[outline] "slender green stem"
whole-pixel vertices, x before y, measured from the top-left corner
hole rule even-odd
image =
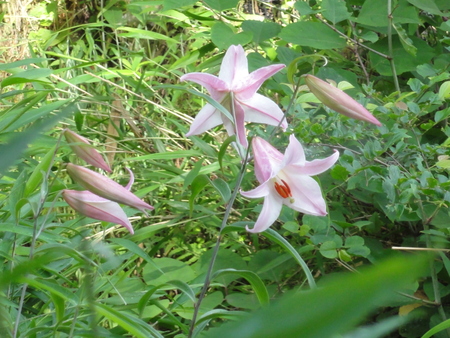
[[[437,273],[435,266],[434,260],[430,260],[430,269],[433,289],[434,295],[434,301],[437,305],[439,314],[441,317],[442,321],[446,321],[447,319],[444,309],[441,302],[441,297],[438,278]],[[429,231],[430,230],[429,223],[433,217],[426,217],[424,210],[423,205],[421,200],[419,200],[419,207],[421,212],[422,218],[423,227],[425,232],[425,239],[427,248],[431,248],[433,247],[430,236]],[[450,328],[447,328],[446,331],[448,337],[450,337]],[[439,209],[439,207],[435,210],[434,214],[436,214]]]
[[[198,315],[201,304],[205,296],[211,281],[211,277],[213,269],[218,253],[220,246],[221,241],[223,237],[222,232],[226,225],[233,205],[239,191],[245,172],[249,156],[250,147],[248,147],[241,167],[233,193],[227,205],[225,212],[216,242],[208,269],[205,277],[205,281],[198,299],[194,307],[194,311],[193,316],[189,330],[188,338],[192,338],[193,336],[195,325]]]
[[[393,56],[392,35],[393,16],[392,13],[392,0],[388,0],[388,35],[387,33],[388,41],[388,53],[389,57],[388,59],[390,63],[394,82],[396,90],[400,95],[400,89],[398,80]]]

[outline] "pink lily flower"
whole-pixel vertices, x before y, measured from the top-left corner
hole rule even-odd
[[[320,79],[312,75],[309,74],[304,76],[306,84],[310,90],[323,104],[339,113],[348,117],[372,123],[378,126],[382,125],[366,108],[356,101],[343,91]]]
[[[65,189],[62,194],[66,202],[76,211],[85,216],[102,221],[104,221],[119,224],[123,226],[133,235],[134,231],[128,217],[118,203],[109,200],[96,195],[88,191],[83,191],[69,190]]]
[[[243,47],[231,45],[227,51],[223,59],[218,77],[211,74],[196,72],[183,75],[180,81],[192,81],[205,87],[213,99],[223,105],[230,113],[234,112],[234,121],[231,120],[209,103],[203,107],[194,120],[189,131],[185,136],[197,135],[223,123],[230,136],[236,134],[238,142],[246,148],[248,144],[245,131],[244,121],[267,124],[276,126],[282,121],[281,126],[285,131],[287,124],[282,111],[275,102],[266,97],[256,93],[264,81],[286,66],[282,64],[272,65],[258,69],[249,74],[248,69],[248,62]]]
[[[325,201],[319,185],[311,176],[317,175],[331,168],[339,157],[339,152],[335,151],[332,155],[324,159],[306,161],[303,147],[293,134],[291,135],[284,155],[262,138],[258,137],[254,138],[252,142],[255,165],[255,175],[260,184],[257,188],[247,192],[241,191],[242,195],[249,198],[259,198],[264,197],[264,203],[261,213],[252,229],[246,227],[247,231],[254,233],[262,232],[269,228],[277,219],[281,211],[283,204],[297,211],[311,215],[323,216],[327,214]]]
[[[64,129],[63,133],[70,147],[75,154],[80,158],[86,162],[96,167],[104,170],[108,172],[112,172],[109,166],[104,160],[100,153],[95,150],[87,139],[76,133],[68,129]]]
[[[89,191],[99,196],[115,202],[127,205],[142,211],[147,215],[145,209],[152,210],[155,208],[148,204],[129,191],[126,186],[124,187],[105,176],[83,167],[69,163],[67,166],[67,170],[70,175],[76,182]],[[131,182],[135,178],[131,177]]]

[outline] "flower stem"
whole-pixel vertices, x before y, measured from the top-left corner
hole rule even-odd
[[[248,161],[250,149],[250,145],[246,152],[244,160],[241,167],[233,193],[227,205],[217,239],[213,251],[211,259],[202,289],[194,308],[193,318],[192,319],[189,330],[188,338],[192,338],[194,333],[195,324],[199,313],[200,306],[206,294],[208,288],[211,282],[211,277],[213,269],[218,253],[220,246],[221,241],[223,237],[222,232],[226,225],[233,205],[239,191],[245,172]]]
[[[389,58],[388,59],[390,63],[394,82],[396,90],[398,93],[399,96],[400,94],[400,89],[398,80],[393,56],[392,35],[393,16],[392,13],[393,13],[392,8],[392,1],[388,0],[388,54]]]

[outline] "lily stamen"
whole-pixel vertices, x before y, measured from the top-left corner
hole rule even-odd
[[[274,185],[275,189],[282,198],[285,198],[292,197],[292,193],[290,188],[288,184],[283,180],[281,179],[282,184],[281,184],[277,182],[276,181]]]

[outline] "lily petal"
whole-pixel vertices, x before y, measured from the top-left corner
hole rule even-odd
[[[336,150],[334,150],[334,153],[330,156],[324,159],[317,159],[310,162],[306,162],[304,166],[302,168],[298,168],[298,173],[302,175],[314,176],[320,174],[329,169],[334,165],[339,158],[339,152]]]
[[[251,73],[239,84],[232,90],[238,95],[240,99],[245,100],[249,99],[255,94],[262,84],[265,81],[273,75],[282,69],[285,68],[285,64],[276,64],[257,69]]]
[[[283,154],[274,147],[269,143],[263,139],[259,137],[255,137],[252,141],[252,145],[253,149],[255,165],[255,175],[258,181],[261,183],[265,182],[275,175],[281,168],[281,164],[283,160]]]
[[[306,162],[306,160],[304,150],[300,142],[296,139],[294,135],[290,135],[289,139],[289,143],[286,149],[282,165],[284,167],[289,165],[293,165],[304,166]]]
[[[266,230],[275,222],[279,215],[281,211],[282,207],[282,203],[281,199],[274,194],[269,194],[264,200],[263,207],[259,216],[253,228],[250,230],[247,225],[246,227],[247,232],[256,233],[262,232]]]
[[[190,73],[183,75],[180,79],[180,81],[191,81],[201,85],[206,88],[211,95],[214,100],[218,101],[219,97],[225,92],[231,91],[230,90],[229,84],[221,79],[211,74],[206,73],[194,72],[195,73]]]
[[[132,234],[134,234],[133,227],[129,221],[128,217],[118,203],[105,199],[88,191],[83,191],[67,190],[63,190],[62,195],[66,202],[75,210],[81,214],[88,217],[102,221],[104,221],[119,224],[123,226]]]
[[[231,45],[228,49],[223,59],[220,70],[219,74],[219,78],[229,84],[230,84],[230,88],[233,88],[235,83],[240,83],[242,78],[245,78],[248,74],[248,63],[244,49],[241,45]]]
[[[266,124],[276,126],[283,120],[281,127],[284,131],[287,127],[287,123],[282,111],[276,103],[270,99],[260,94],[256,94],[247,100],[240,102],[245,111],[246,121],[250,122]]]
[[[215,107],[208,103],[200,110],[200,111],[195,118],[192,124],[188,133],[186,133],[186,137],[200,134],[223,123],[222,119],[221,114]]]
[[[234,106],[235,118],[235,128],[237,132],[236,134],[238,143],[242,145],[244,148],[248,148],[248,143],[245,130],[245,115],[244,110],[238,102],[235,102]]]
[[[68,129],[64,129],[63,133],[70,147],[75,154],[80,158],[86,162],[96,167],[104,170],[108,172],[112,172],[112,171],[108,164],[104,160],[101,154],[94,148],[87,139],[80,135]]]
[[[285,199],[285,204],[291,208],[306,214],[318,216],[323,216],[327,215],[326,204],[319,185],[313,178],[303,175],[292,175],[292,172],[288,183],[292,192],[294,202],[292,204],[289,199]]]
[[[266,182],[262,184],[254,189],[247,191],[240,191],[241,195],[248,198],[260,198],[268,196],[271,192],[268,182]]]
[[[146,203],[139,198],[124,187],[105,176],[83,167],[69,163],[67,166],[67,170],[71,177],[80,185],[94,194],[112,201],[130,206],[142,211],[146,214],[145,208],[153,211],[154,207]]]
[[[381,127],[381,123],[364,107],[360,103],[356,101],[343,91],[320,79],[312,75],[305,75],[305,82],[313,94],[325,105],[339,113],[340,113],[348,117],[369,122]]]

